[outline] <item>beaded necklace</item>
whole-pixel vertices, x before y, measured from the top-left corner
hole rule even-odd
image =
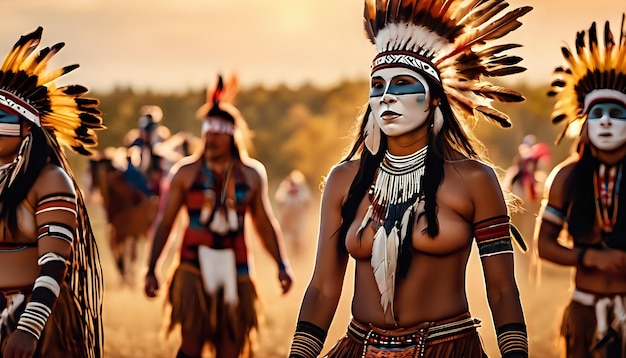
[[[370,205],[357,233],[360,237],[363,231],[370,223],[375,231],[371,262],[375,277],[381,296],[381,303],[388,323],[396,324],[393,312],[393,302],[398,253],[405,239],[409,236],[412,225],[418,211],[423,210],[422,189],[421,182],[425,172],[425,163],[428,147],[427,146],[408,156],[396,156],[386,152],[377,172],[376,179],[369,192]]]
[[[600,163],[598,168],[593,175],[596,216],[599,225],[604,233],[611,233],[617,221],[620,185],[622,174],[622,164],[607,168],[606,164]]]

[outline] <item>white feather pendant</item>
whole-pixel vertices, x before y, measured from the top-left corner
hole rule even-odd
[[[416,221],[417,219],[417,218],[425,212],[425,202],[424,198],[419,198],[416,204],[415,215]]]
[[[373,205],[370,204],[366,213],[357,231],[357,235],[359,238],[362,232],[369,223],[372,217],[373,209]]]
[[[403,242],[407,235],[407,232],[411,215],[411,214],[415,209],[415,205],[410,205],[406,210],[403,215],[401,222],[400,228],[401,232],[400,237],[400,241]]]
[[[387,239],[385,228],[382,225],[377,231],[375,235],[372,251],[371,264],[373,269],[373,273],[381,296],[381,305],[385,311],[386,311],[391,301],[390,294],[390,289],[387,285],[388,281],[387,278],[387,265],[386,261]]]
[[[393,305],[395,290],[395,281],[398,257],[398,251],[399,241],[398,230],[395,226],[391,231],[387,238],[386,243],[387,282],[388,291],[390,292],[389,298],[389,302],[392,313],[393,311]]]
[[[439,106],[438,105],[435,109],[433,124],[433,134],[438,135],[441,130],[443,126],[444,120],[443,115]]]
[[[373,154],[377,154],[379,149],[380,145],[381,138],[380,129],[374,117],[373,113],[370,113],[367,119],[365,130],[365,136],[364,143],[367,149]]]
[[[375,235],[371,261],[374,275],[381,296],[380,301],[387,322],[391,324],[395,324],[393,309],[393,305],[395,290],[395,275],[397,266],[398,246],[399,239],[396,227],[394,227],[389,235],[387,235],[384,227],[380,227]]]
[[[385,317],[387,323],[396,325],[394,309],[395,285],[396,271],[397,267],[399,239],[398,234],[398,229],[394,227],[387,238],[386,243],[387,248],[386,253],[387,275],[386,279],[389,294],[388,300],[389,302],[387,306],[383,306]]]

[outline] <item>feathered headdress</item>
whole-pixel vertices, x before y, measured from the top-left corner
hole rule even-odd
[[[234,74],[225,82],[222,75],[218,75],[217,81],[214,87],[209,87],[207,90],[206,103],[201,106],[196,113],[197,118],[201,120],[211,116],[217,116],[234,122],[235,117],[241,116],[234,104],[239,88],[238,79]]]
[[[96,99],[81,97],[89,91],[86,87],[79,85],[71,85],[58,87],[52,82],[79,67],[75,64],[47,72],[48,61],[64,47],[64,43],[58,43],[50,47],[46,47],[35,53],[41,39],[43,28],[39,27],[36,31],[21,37],[4,59],[0,68],[0,105],[9,107],[36,125],[53,132],[58,142],[67,146],[77,153],[87,155],[91,154],[88,148],[97,145],[96,130],[105,128],[102,123],[101,114],[97,107],[99,103]]]
[[[0,108],[5,108],[13,111],[42,129],[43,133],[55,156],[72,180],[76,188],[78,216],[77,237],[73,242],[72,256],[65,280],[70,286],[77,309],[80,313],[91,357],[98,357],[102,355],[102,324],[101,320],[103,282],[98,250],[82,196],[72,172],[70,165],[59,144],[63,144],[77,153],[87,155],[91,154],[89,148],[98,145],[95,130],[104,129],[100,112],[97,107],[99,103],[96,99],[81,97],[89,91],[86,87],[79,85],[70,85],[58,87],[54,84],[55,80],[77,68],[79,65],[71,65],[51,71],[46,71],[49,61],[64,47],[64,43],[58,43],[35,52],[40,43],[43,28],[39,27],[34,32],[21,36],[7,55],[0,66]]]
[[[209,123],[208,119],[211,117],[217,117],[233,123],[234,127],[230,131],[234,137],[236,149],[240,158],[248,155],[247,149],[251,146],[250,139],[251,135],[246,122],[240,112],[234,104],[239,89],[239,85],[237,76],[233,74],[225,81],[222,75],[218,75],[217,81],[214,87],[209,87],[207,90],[206,102],[196,111],[196,118],[205,122],[203,126]],[[217,128],[218,131],[225,133],[229,131],[227,128]],[[216,125],[214,122],[210,125]]]
[[[574,136],[580,135],[580,129],[587,117],[588,110],[595,101],[610,99],[617,100],[626,105],[626,34],[624,30],[624,23],[625,15],[623,13],[619,37],[616,41],[607,20],[604,27],[603,41],[598,40],[596,25],[594,21],[587,32],[588,38],[588,43],[585,42],[585,30],[576,33],[575,52],[566,46],[562,47],[562,53],[568,65],[555,68],[553,75],[552,90],[547,94],[558,98],[551,119],[554,124],[565,122],[565,127],[557,138],[557,143],[567,134]]]
[[[529,12],[533,8],[526,6],[515,9],[495,19],[509,4],[503,0],[365,0],[364,24],[366,33],[378,52],[373,61],[372,72],[381,68],[403,66],[427,75],[443,88],[457,117],[467,121],[483,119],[496,123],[503,127],[511,127],[509,117],[491,106],[491,101],[512,102],[524,101],[524,96],[513,90],[492,84],[484,78],[515,74],[526,69],[516,65],[523,59],[503,54],[507,50],[521,46],[516,44],[487,45],[490,41],[499,39],[522,25],[517,19]]]

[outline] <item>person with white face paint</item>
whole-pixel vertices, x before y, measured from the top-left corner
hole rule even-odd
[[[105,129],[97,99],[84,96],[89,90],[81,85],[56,86],[55,80],[79,67],[72,65],[48,71],[47,67],[54,55],[65,46],[63,42],[36,50],[42,40],[43,28],[39,28],[20,37],[0,65],[0,358],[55,357],[94,358],[103,356],[102,292],[103,280],[97,245],[83,198],[62,145],[76,154],[89,155],[97,143],[96,131]]]
[[[535,235],[539,256],[545,260],[574,269],[574,287],[570,301],[563,314],[561,329],[563,355],[567,357],[626,357],[626,209],[624,167],[626,163],[626,54],[626,37],[623,17],[619,37],[613,37],[608,20],[603,28],[604,40],[599,39],[595,21],[589,29],[587,42],[584,31],[577,33],[575,52],[565,46],[562,50],[568,65],[559,67],[555,71],[550,94],[558,98],[552,117],[553,123],[566,123],[557,143],[567,134],[575,138],[576,149],[569,158],[556,166],[549,175],[542,205],[538,215]],[[566,243],[562,240],[563,232],[567,233]]]
[[[477,53],[470,42],[459,41],[471,32],[479,44],[493,39],[475,28],[495,22],[498,11],[484,15],[483,8],[502,7],[498,1],[487,1],[477,7],[477,1],[461,0],[452,7],[435,0],[385,2],[365,0],[365,31],[377,48],[371,71],[369,100],[361,118],[352,148],[343,161],[331,169],[324,188],[315,268],[303,300],[289,354],[290,358],[313,357],[320,355],[340,297],[348,259],[354,259],[355,269],[352,318],[346,333],[325,355],[329,357],[481,357],[485,355],[478,330],[481,320],[470,315],[465,284],[465,270],[475,237],[484,270],[488,297],[498,337],[500,354],[505,357],[528,357],[528,345],[525,323],[514,274],[512,233],[505,196],[492,167],[466,124],[483,118],[507,127],[511,125],[507,116],[491,106],[491,101],[521,101],[525,98],[517,91],[492,85],[484,79],[486,75],[508,75],[524,70],[516,65],[522,59],[508,56],[487,45]],[[498,24],[506,33],[519,27],[518,19],[530,10],[530,6],[510,11]],[[491,61],[501,64],[489,69],[481,64]],[[480,17],[481,25],[470,23]]]
[[[282,233],[270,205],[267,185],[267,176],[264,165],[247,156],[248,128],[240,112],[233,104],[237,90],[236,76],[225,82],[219,75],[216,87],[207,92],[207,102],[198,109],[197,118],[202,121],[202,135],[204,144],[200,151],[179,161],[173,168],[165,193],[163,208],[157,223],[145,281],[145,292],[148,297],[156,297],[159,287],[156,272],[158,259],[164,248],[180,209],[185,206],[190,221],[182,239],[180,262],[173,275],[168,291],[168,302],[171,307],[168,332],[180,325],[182,340],[176,358],[201,357],[204,349],[208,348],[218,358],[251,357],[254,352],[253,332],[258,328],[257,294],[252,277],[246,238],[257,237],[276,263],[278,282],[283,293],[287,293],[292,287],[292,276],[283,250]]]

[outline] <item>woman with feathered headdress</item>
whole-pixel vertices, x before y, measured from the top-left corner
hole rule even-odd
[[[292,280],[282,248],[281,232],[270,206],[265,168],[261,163],[247,156],[248,129],[242,116],[233,103],[237,89],[236,76],[225,82],[219,75],[216,87],[208,92],[207,102],[197,110],[197,118],[201,120],[204,145],[201,151],[180,161],[172,169],[173,175],[165,192],[163,213],[158,221],[149,263],[145,289],[148,297],[154,297],[159,286],[155,273],[157,261],[165,245],[178,211],[185,205],[189,218],[189,224],[184,234],[180,256],[181,261],[173,275],[169,289],[168,300],[172,307],[169,331],[180,325],[183,341],[176,357],[200,357],[205,344],[219,357],[249,357],[252,353],[252,334],[258,327],[256,307],[257,293],[250,275],[245,235],[257,233],[264,246],[276,262],[279,281],[284,294],[291,288]],[[245,223],[251,223],[255,226],[248,228]]]
[[[508,75],[525,70],[517,65],[522,58],[503,54],[517,44],[487,45],[522,25],[517,19],[530,11],[531,7],[521,7],[499,15],[509,4],[502,0],[365,0],[365,30],[378,50],[372,65],[369,103],[364,113],[354,145],[346,158],[329,173],[323,193],[316,265],[303,301],[289,357],[315,357],[320,354],[339,299],[349,256],[355,259],[355,281],[351,320],[347,333],[327,355],[333,357],[479,357],[485,355],[477,329],[480,321],[469,314],[465,273],[474,237],[482,260],[489,300],[501,354],[505,357],[528,357],[526,328],[514,274],[511,228],[506,199],[493,169],[482,152],[480,142],[473,137],[468,124],[483,119],[509,128],[509,117],[491,106],[491,101],[513,102],[525,99],[518,92],[489,83],[485,77]]]
[[[557,264],[575,267],[574,288],[571,301],[564,313],[561,330],[565,343],[562,349],[567,357],[626,357],[626,210],[626,196],[620,188],[625,181],[623,171],[626,164],[626,36],[623,15],[618,38],[614,36],[607,20],[603,30],[603,42],[599,39],[595,21],[587,31],[577,32],[574,52],[568,47],[561,48],[567,65],[555,69],[550,95],[558,97],[552,116],[552,123],[566,123],[557,142],[567,135],[575,136],[576,151],[567,159],[555,167],[548,178],[547,187],[538,217],[539,225],[536,235],[539,257]],[[565,229],[570,242],[564,244],[560,237]]]
[[[49,61],[65,44],[61,43],[35,51],[40,43],[43,29],[41,28],[21,37],[4,59],[0,68],[0,294],[4,296],[6,304],[0,316],[1,356],[5,358],[28,357],[99,357],[103,355],[101,313],[102,275],[96,243],[82,197],[60,143],[80,154],[90,155],[89,147],[96,146],[96,130],[103,129],[97,100],[83,97],[88,89],[79,85],[57,87],[53,81],[78,67],[73,65],[50,71],[45,71]]]

